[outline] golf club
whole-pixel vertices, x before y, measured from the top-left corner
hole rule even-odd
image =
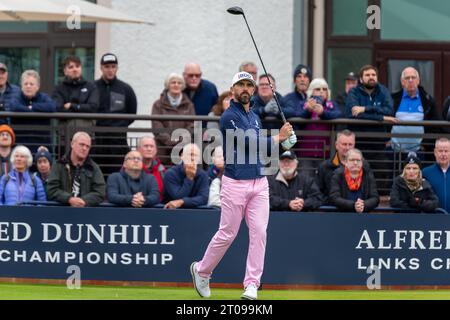
[[[235,15],[242,15],[246,24],[254,45],[260,61],[262,65],[264,72],[265,76],[266,76],[274,98],[278,107],[283,123],[286,123],[287,121],[281,107],[272,84],[268,75],[264,64],[253,36],[250,28],[242,8],[237,6],[235,6],[228,9],[227,10],[228,13]]]

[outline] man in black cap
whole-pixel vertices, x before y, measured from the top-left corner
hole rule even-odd
[[[5,64],[0,62],[0,111],[9,111],[11,101],[15,98],[19,98],[21,91],[19,87],[8,82],[8,69]],[[9,119],[4,118],[0,118],[0,124],[7,124]]]
[[[297,212],[304,211],[309,211],[317,209],[323,204],[323,197],[314,179],[298,172],[298,161],[295,152],[288,150],[281,154],[280,159],[280,169],[277,175],[269,177],[270,206],[273,211],[293,211]]]
[[[358,77],[354,72],[350,72],[346,75],[345,80],[345,92],[338,94],[335,100],[336,104],[337,103],[341,110],[342,114],[345,114],[345,102],[347,97],[350,90],[358,85]]]
[[[102,76],[95,83],[99,91],[99,113],[112,114],[110,113],[129,114],[136,114],[137,110],[137,101],[135,93],[131,86],[117,78],[118,66],[118,61],[117,56],[111,53],[105,53],[100,60]],[[123,160],[123,154],[127,154],[129,151],[126,132],[98,132],[95,139],[97,147],[95,153],[99,155],[107,155],[103,157],[96,158],[97,163],[104,165],[102,169],[105,174],[112,173],[120,170]],[[127,128],[134,120],[97,120],[97,126],[104,127]]]
[[[312,73],[311,69],[307,66],[300,64],[295,69],[293,75],[293,80],[295,87],[294,91],[288,94],[283,97],[283,102],[286,108],[285,114],[286,118],[293,117],[297,108],[306,101],[307,97],[307,92],[309,85],[312,80]]]

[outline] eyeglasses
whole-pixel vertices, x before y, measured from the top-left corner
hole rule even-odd
[[[328,88],[316,88],[313,90],[322,91],[328,91]]]
[[[187,77],[192,78],[200,78],[202,74],[200,73],[198,74],[186,74]]]
[[[360,163],[363,161],[360,159],[348,159],[348,162],[353,162]]]
[[[140,162],[144,160],[140,157],[127,157],[124,159],[128,161],[128,160]]]
[[[91,145],[86,144],[82,143],[78,143],[78,145],[82,148],[90,149],[91,147]]]

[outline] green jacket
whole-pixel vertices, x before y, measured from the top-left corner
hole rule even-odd
[[[92,159],[88,157],[81,168],[80,176],[81,174],[80,198],[86,202],[86,206],[92,207],[98,205],[104,201],[106,186],[104,178],[100,168]],[[70,161],[68,156],[65,156],[53,165],[48,180],[47,191],[48,199],[50,200],[59,202],[64,204],[68,204],[69,200],[72,196],[72,178]]]

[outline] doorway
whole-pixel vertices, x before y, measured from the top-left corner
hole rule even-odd
[[[391,92],[396,92],[401,90],[400,79],[402,70],[407,67],[411,66],[417,69],[419,73],[422,85],[425,89],[435,100],[440,111],[442,111],[442,104],[446,97],[450,95],[450,87],[448,83],[450,80],[449,72],[444,72],[444,67],[450,63],[450,45],[437,45],[426,43],[388,43],[376,43],[374,49],[375,61],[380,71],[379,80],[388,87]]]

